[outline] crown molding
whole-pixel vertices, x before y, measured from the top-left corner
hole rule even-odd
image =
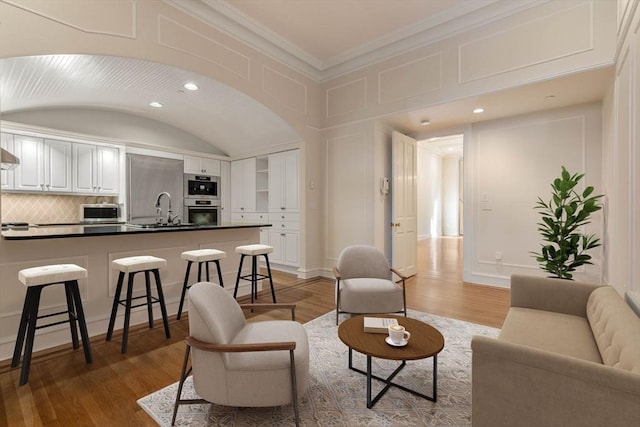
[[[483,26],[495,21],[550,1],[551,0],[477,0],[466,2],[439,14],[430,17],[323,61],[313,56],[221,0],[163,0],[178,9],[219,29],[230,36],[255,48],[267,55],[302,73],[313,80],[320,83],[390,58],[419,47],[428,45],[471,29]]]

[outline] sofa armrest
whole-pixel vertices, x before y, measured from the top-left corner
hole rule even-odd
[[[511,275],[511,306],[528,308],[586,317],[586,309],[587,301],[592,291],[604,285],[598,285],[560,279],[520,275]]]
[[[640,375],[623,370],[541,350],[485,337],[476,336],[472,338],[473,364],[472,389],[472,419],[474,427],[524,426],[554,426],[572,427],[593,426],[621,426],[640,425]]]

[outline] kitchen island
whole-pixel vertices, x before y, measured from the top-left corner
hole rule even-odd
[[[173,317],[177,312],[186,266],[181,257],[182,251],[209,248],[226,251],[227,257],[221,261],[224,285],[229,292],[233,292],[240,257],[235,253],[235,246],[259,243],[259,230],[267,224],[244,224],[227,223],[219,225],[189,225],[146,228],[124,224],[94,225],[81,225],[77,224],[6,228],[1,231],[0,254],[0,362],[11,358],[16,337],[26,289],[18,280],[18,272],[22,269],[37,266],[68,263],[76,264],[88,270],[88,278],[79,282],[82,300],[90,336],[106,334],[118,274],[110,268],[114,259],[138,255],[153,255],[167,260],[167,268],[161,271],[162,284],[169,318]],[[71,342],[68,325],[62,325],[38,331],[34,347],[35,351]],[[64,293],[57,286],[43,292],[40,304],[40,315],[63,310],[66,305]],[[147,322],[145,306],[132,310],[131,325]],[[123,315],[121,310],[112,344],[119,347],[120,334],[118,330],[122,328]],[[139,274],[136,278],[135,290],[144,290],[144,276]],[[249,294],[249,282],[242,281],[238,295]],[[190,284],[196,281],[197,269],[191,268]],[[161,327],[157,327],[147,333],[164,334]],[[250,263],[245,263],[242,274],[249,274]],[[161,318],[157,304],[154,308],[154,318]],[[211,279],[217,283],[217,274],[212,270]]]

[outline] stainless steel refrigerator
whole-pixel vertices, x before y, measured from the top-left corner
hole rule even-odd
[[[170,159],[136,154],[127,154],[127,222],[138,224],[154,223],[157,215],[155,206],[158,196],[162,191],[170,194],[173,213],[182,216],[183,208],[183,179],[184,169],[183,160]],[[166,219],[168,204],[167,198],[163,197],[161,201],[162,215]]]

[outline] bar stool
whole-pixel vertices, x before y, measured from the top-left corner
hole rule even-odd
[[[272,278],[268,257],[269,253],[273,252],[273,247],[261,244],[253,244],[235,247],[235,252],[241,254],[241,255],[237,278],[234,291],[234,298],[236,298],[240,279],[251,281],[251,302],[252,304],[257,297],[257,281],[268,278],[270,283],[273,302],[276,303],[276,298]],[[252,256],[252,272],[248,275],[241,275],[243,262],[245,256]],[[262,255],[264,257],[267,267],[268,275],[258,274],[257,258]]]
[[[117,259],[112,261],[112,267],[119,271],[119,275],[110,318],[106,339],[106,341],[110,341],[112,337],[118,306],[119,304],[125,306],[125,317],[124,322],[121,353],[126,353],[127,349],[128,333],[131,308],[147,305],[149,329],[153,327],[153,317],[152,304],[157,303],[160,305],[166,338],[170,338],[170,333],[167,315],[159,271],[160,268],[165,268],[167,264],[165,259],[152,256],[134,256],[130,257]],[[145,295],[132,297],[135,273],[144,272],[146,291]],[[157,291],[157,297],[153,297],[151,293],[150,278],[150,273],[154,273]],[[124,278],[128,273],[128,281],[126,299],[120,299]],[[146,302],[135,305],[132,305],[133,300],[145,298]]]
[[[79,291],[78,280],[87,278],[87,270],[74,264],[59,264],[36,267],[20,270],[18,276],[19,281],[26,286],[27,290],[11,365],[13,368],[18,365],[24,344],[24,354],[20,378],[20,386],[26,384],[28,380],[35,333],[35,330],[69,322],[73,346],[74,350],[79,347],[77,329],[79,325],[86,363],[90,364],[93,361],[83,308]],[[42,289],[48,286],[64,283],[66,296],[67,310],[46,315],[38,316],[39,304]],[[68,313],[68,319],[37,326],[37,320]]]
[[[214,249],[201,249],[182,252],[181,257],[182,259],[187,261],[187,266],[177,315],[176,319],[180,320],[187,289],[191,287],[188,282],[191,267],[194,262],[198,262],[198,273],[197,280],[198,282],[202,281],[202,265],[205,264],[206,272],[206,280],[210,282],[209,267],[209,263],[214,261],[216,265],[220,286],[224,288],[222,274],[219,260],[226,258],[226,252]]]

